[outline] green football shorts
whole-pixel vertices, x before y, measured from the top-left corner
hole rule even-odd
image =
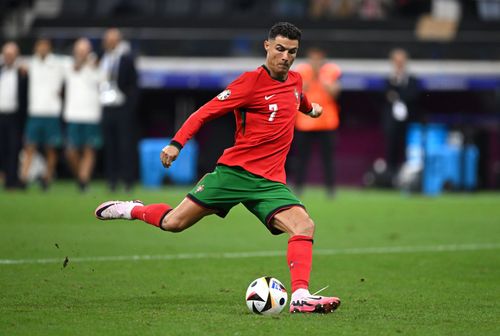
[[[204,208],[216,210],[218,216],[225,217],[232,207],[241,203],[251,212],[274,234],[279,234],[284,232],[270,226],[270,223],[275,214],[282,210],[297,206],[304,207],[300,201],[287,186],[281,183],[269,180],[251,173],[239,167],[231,167],[223,165],[218,165],[212,173],[206,174],[188,194],[187,197]]]

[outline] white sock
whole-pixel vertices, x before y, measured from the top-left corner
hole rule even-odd
[[[296,290],[292,293],[291,302],[299,300],[303,298],[311,295],[308,289],[300,288]]]

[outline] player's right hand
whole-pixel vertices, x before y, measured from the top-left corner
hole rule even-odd
[[[176,159],[179,154],[179,149],[176,147],[172,145],[166,145],[162,150],[160,154],[160,159],[162,163],[162,164],[165,168],[169,168]]]

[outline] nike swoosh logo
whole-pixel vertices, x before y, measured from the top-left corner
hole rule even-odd
[[[266,101],[270,99],[276,95],[274,93],[273,95],[267,96],[264,97],[264,98]]]

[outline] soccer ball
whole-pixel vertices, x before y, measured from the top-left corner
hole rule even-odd
[[[251,282],[246,292],[246,302],[247,306],[252,313],[267,315],[279,314],[286,305],[288,296],[285,288],[281,282],[275,278],[271,277],[261,277]]]

